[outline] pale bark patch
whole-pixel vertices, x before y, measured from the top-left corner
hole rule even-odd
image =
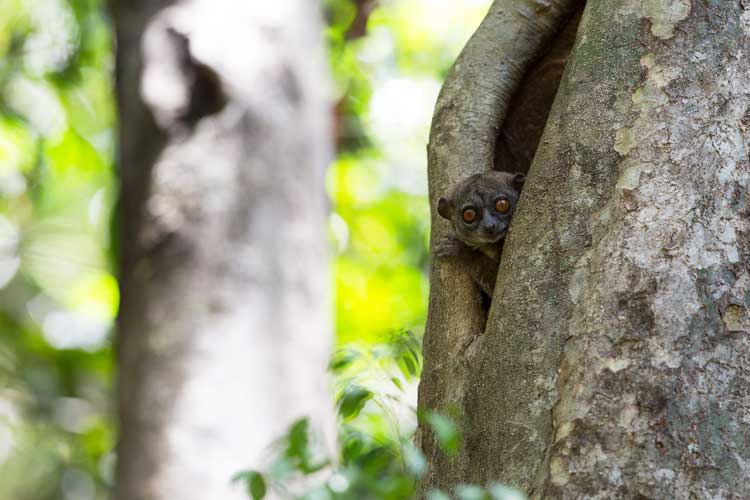
[[[667,1],[659,0],[643,0],[640,4],[641,13],[642,17],[648,18],[651,22],[651,33],[658,38],[665,40],[674,36],[675,25],[687,18],[691,10],[691,0],[671,0]]]

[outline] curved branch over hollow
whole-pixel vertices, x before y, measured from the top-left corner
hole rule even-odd
[[[464,298],[431,303],[431,328],[426,335],[426,374],[420,401],[438,409],[456,401],[464,416],[465,444],[453,462],[431,458],[431,486],[458,480],[481,483],[496,479],[524,488],[531,498],[750,498],[748,474],[750,431],[745,423],[749,409],[750,323],[750,234],[748,190],[750,135],[750,5],[746,2],[691,2],[687,0],[588,0],[580,31],[513,221],[513,234],[505,245],[486,330],[470,347],[470,362],[459,369],[445,343],[460,334],[450,313],[465,310]],[[454,283],[433,292],[433,299],[463,290]],[[441,267],[433,269],[433,286],[450,273]]]
[[[513,96],[527,70],[540,55],[566,18],[583,4],[583,0],[495,0],[487,15],[458,58],[444,84],[436,104],[428,149],[428,167],[430,202],[432,208],[432,243],[443,237],[446,227],[434,211],[437,199],[461,177],[492,169],[496,138]],[[486,316],[479,291],[460,269],[450,262],[433,262],[430,275],[430,303],[424,341],[425,363],[419,397],[420,408],[438,410],[459,417],[464,413],[463,389],[447,394],[445,380],[465,380],[466,359],[471,357],[473,340],[484,330]],[[421,432],[421,444],[431,466],[425,481],[426,486],[441,486],[465,479],[466,475],[461,466],[446,460],[435,446],[429,433]]]

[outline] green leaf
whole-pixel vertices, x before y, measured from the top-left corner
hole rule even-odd
[[[253,473],[251,478],[248,481],[248,489],[251,496],[254,500],[260,500],[264,498],[266,494],[266,486],[265,481],[262,475],[258,473]]]
[[[304,474],[311,474],[320,470],[329,465],[331,461],[325,460],[321,460],[316,463],[312,461],[313,450],[310,445],[310,429],[309,420],[306,416],[293,423],[287,435],[287,447],[285,455],[294,469]]]
[[[249,478],[247,483],[249,492],[253,500],[260,500],[264,498],[266,494],[266,486],[265,481],[262,475],[258,473],[253,473],[251,477]]]
[[[397,458],[393,450],[385,446],[378,446],[361,455],[356,461],[361,470],[363,475],[373,478],[382,477]]]
[[[460,437],[457,427],[452,420],[445,416],[435,412],[427,412],[425,419],[435,434],[441,447],[446,454],[450,456],[455,454],[458,450]]]
[[[328,460],[322,460],[316,463],[311,463],[307,461],[302,464],[299,470],[306,475],[313,474],[331,465],[331,462]]]
[[[363,455],[365,448],[365,444],[366,437],[358,432],[354,431],[348,436],[342,439],[342,445],[341,454],[343,463],[347,465],[353,462]]]
[[[309,440],[309,418],[303,417],[294,422],[289,431],[288,436],[288,448],[287,455],[302,460],[307,456],[309,452],[308,448]]]
[[[406,373],[404,373],[405,376],[413,378],[417,376],[418,372],[416,363],[413,358],[409,352],[404,352],[401,358],[403,363],[406,368]]]
[[[358,351],[348,348],[338,350],[334,355],[333,355],[329,364],[329,370],[335,373],[338,373],[342,371],[352,364],[361,355]]]
[[[267,492],[266,482],[261,473],[254,471],[243,471],[233,477],[233,481],[244,481],[246,485],[247,489],[253,500],[260,500],[264,498]]]
[[[391,380],[394,385],[401,391],[403,391],[403,387],[401,382],[398,378],[394,376],[395,377],[391,377]]]
[[[408,443],[402,447],[402,453],[405,464],[408,469],[414,476],[421,477],[425,471],[427,466],[426,460],[420,450],[410,443]]]
[[[394,358],[405,378],[409,380],[419,377],[421,369],[421,350],[419,341],[412,331],[408,330],[401,330],[392,341]]]
[[[371,391],[361,386],[355,384],[346,388],[341,395],[338,403],[340,416],[346,420],[356,417],[360,412],[366,403],[373,395]]]

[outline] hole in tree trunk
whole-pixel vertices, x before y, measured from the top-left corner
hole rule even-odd
[[[507,115],[497,139],[495,151],[495,169],[503,171],[527,173],[533,159],[561,80],[565,66],[574,43],[581,16],[578,12],[565,24],[563,28],[551,42],[539,60],[533,64],[522,80],[519,87],[510,104]]]

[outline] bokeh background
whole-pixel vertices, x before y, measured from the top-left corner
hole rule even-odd
[[[116,115],[113,92],[113,37],[105,3],[99,0],[0,0],[0,499],[47,499],[88,500],[108,498],[112,483],[115,438],[112,392],[114,370],[112,349],[113,325],[118,303],[113,213],[117,195],[117,178],[113,161]],[[380,442],[407,440],[413,430],[416,384],[421,360],[412,340],[419,340],[426,314],[429,212],[426,195],[426,146],[431,114],[442,78],[489,6],[489,0],[328,0],[324,1],[333,87],[332,106],[337,126],[337,155],[329,169],[327,186],[331,200],[330,230],[337,347],[332,367],[339,392],[355,386],[366,389],[346,424]]]

